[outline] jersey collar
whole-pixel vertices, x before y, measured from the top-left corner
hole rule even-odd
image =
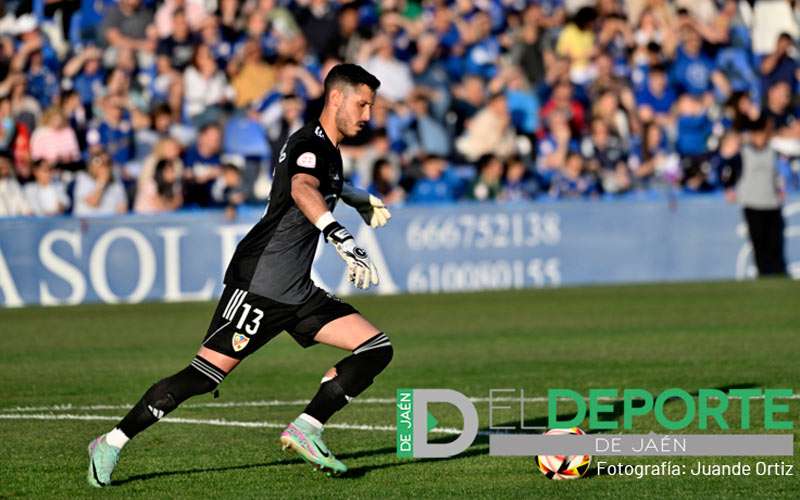
[[[321,124],[318,118],[317,120],[315,120],[314,134],[318,137],[324,140],[329,146],[338,151],[339,148],[338,145],[334,145],[333,141],[329,138]]]

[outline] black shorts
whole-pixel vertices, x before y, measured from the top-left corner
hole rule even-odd
[[[308,301],[302,304],[292,305],[279,302],[233,287],[226,286],[223,292],[202,345],[215,351],[237,359],[242,359],[254,352],[284,330],[288,332],[298,344],[305,348],[316,343],[313,339],[322,327],[333,320],[358,312],[355,308],[321,289],[317,288]]]

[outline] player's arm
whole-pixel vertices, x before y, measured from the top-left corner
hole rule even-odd
[[[356,209],[358,211],[365,223],[374,228],[380,227],[385,225],[392,216],[381,199],[346,182],[345,182],[342,189],[341,196],[342,201]]]
[[[326,241],[333,245],[340,257],[345,261],[348,271],[348,278],[356,287],[365,289],[372,285],[378,285],[378,277],[377,270],[364,249],[357,246],[353,237],[346,228],[337,222],[329,210],[319,189],[320,181],[312,175],[303,173],[298,173],[292,176],[291,185],[291,196],[299,209],[323,234]]]

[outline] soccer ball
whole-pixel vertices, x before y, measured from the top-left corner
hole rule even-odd
[[[584,476],[589,468],[591,460],[591,456],[587,454],[585,455],[575,455],[567,456],[563,455],[547,456],[537,456],[536,461],[538,468],[548,479],[557,480],[577,479]],[[546,432],[545,435],[584,435],[585,433],[577,427],[567,429],[552,429]]]

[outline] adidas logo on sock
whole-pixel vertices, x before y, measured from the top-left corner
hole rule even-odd
[[[150,405],[147,406],[149,410],[155,418],[160,420],[164,415],[164,411],[162,410],[157,409]]]

